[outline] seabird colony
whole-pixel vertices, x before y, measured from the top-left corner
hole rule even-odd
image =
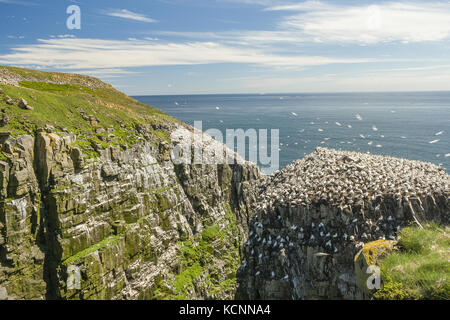
[[[328,204],[334,206],[347,213],[356,213],[370,205],[382,203],[383,198],[392,197],[398,201],[407,201],[411,199],[449,195],[449,176],[443,168],[430,163],[383,156],[346,151],[340,151],[324,148],[317,148],[314,153],[289,165],[281,171],[276,172],[266,185],[258,209],[264,209],[273,205],[292,206],[309,206],[317,204]]]
[[[277,172],[270,176],[262,187],[254,215],[249,224],[249,237],[244,246],[244,259],[238,274],[242,281],[242,289],[249,297],[276,298],[303,298],[326,294],[329,287],[340,288],[341,296],[352,297],[353,293],[342,288],[351,288],[352,284],[337,285],[343,279],[351,279],[354,255],[367,242],[379,239],[395,240],[399,230],[406,225],[432,219],[449,224],[450,209],[449,202],[449,176],[443,168],[430,163],[354,152],[317,148],[315,152]],[[284,290],[272,290],[265,281],[277,280],[277,286],[282,286]],[[285,291],[281,296],[272,294]],[[316,279],[319,273],[322,281]]]
[[[333,254],[349,246],[357,249],[367,242],[378,239],[395,239],[398,231],[407,224],[430,219],[447,224],[450,220],[449,191],[450,176],[441,167],[428,163],[397,158],[323,148],[317,148],[314,153],[291,164],[281,171],[275,172],[261,188],[259,200],[256,205],[255,214],[249,225],[249,239],[245,246],[255,248],[255,244],[262,243],[264,247],[277,248],[281,246],[295,247],[294,242],[298,245],[318,246]]]

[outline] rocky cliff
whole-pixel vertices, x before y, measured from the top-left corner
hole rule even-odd
[[[141,104],[93,78],[71,75],[45,73],[13,68],[1,68],[0,104],[4,119],[0,136],[1,155],[0,172],[0,299],[184,299],[233,298],[236,287],[235,274],[241,259],[240,246],[246,238],[250,207],[255,198],[251,190],[260,173],[256,166],[241,160],[237,155],[234,164],[207,165],[175,164],[171,161],[174,132],[188,134],[192,129],[150,107]]]
[[[449,177],[442,168],[428,163],[358,153],[317,148],[314,153],[301,160],[297,161],[271,177],[261,190],[257,209],[249,225],[249,239],[244,245],[244,260],[238,272],[238,297],[248,299],[364,299],[364,292],[356,286],[354,262],[355,256],[366,243],[381,239],[386,241],[375,242],[383,246],[391,240],[396,240],[398,232],[404,227],[412,223],[420,225],[424,220],[448,225],[450,218],[449,193]]]
[[[392,246],[403,227],[432,220],[445,226],[450,222],[449,177],[442,168],[422,162],[319,148],[312,154],[267,177],[261,174],[256,165],[247,162],[210,137],[149,106],[142,104],[94,78],[70,74],[48,73],[9,67],[0,68],[0,299],[234,299],[364,299],[366,290],[361,290],[373,252],[384,253],[384,245]],[[223,153],[224,161],[218,162],[216,156]],[[354,257],[366,245],[369,249]],[[200,164],[194,160],[200,154]]]

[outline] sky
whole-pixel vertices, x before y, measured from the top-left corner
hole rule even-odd
[[[0,0],[0,65],[11,65],[49,71],[71,72],[95,76],[130,95],[177,94],[342,92],[409,91],[431,91],[450,90],[450,1],[355,1],[223,0],[102,0],[90,1],[40,0]],[[79,29],[72,29],[75,17],[69,7],[76,5],[80,10]]]

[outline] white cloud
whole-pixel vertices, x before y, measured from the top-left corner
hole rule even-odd
[[[70,34],[64,34],[60,35],[50,35],[50,38],[75,38],[75,36]]]
[[[299,44],[304,42],[308,39],[301,38],[298,32],[284,31],[279,31],[239,31],[217,32],[189,32],[183,31],[179,32],[175,31],[158,31],[152,32],[155,34],[172,37],[171,36],[194,39],[200,39],[204,40],[206,39],[224,42],[225,43],[240,44],[254,47],[267,44],[282,43]]]
[[[384,73],[357,75],[343,75],[329,74],[317,76],[305,77],[248,77],[229,79],[223,80],[231,85],[236,84],[241,92],[277,92],[279,93],[288,92],[373,92],[412,91],[446,91],[450,90],[450,74],[446,73],[436,74],[423,73],[411,74],[397,73],[394,72],[390,73]]]
[[[277,3],[283,4],[281,3],[286,3],[286,1],[280,0],[223,0],[221,1],[230,2],[239,3],[256,5],[269,6],[271,6]]]
[[[156,20],[149,17],[145,15],[133,12],[126,9],[111,9],[113,10],[109,10],[103,11],[103,14],[110,16],[115,17],[137,21],[151,23],[157,22]]]
[[[320,1],[306,1],[299,3],[278,5],[276,6],[273,4],[264,10],[266,11],[316,11],[330,8],[332,6],[328,4]]]
[[[308,1],[294,4],[266,6],[265,11],[280,11],[286,15],[279,18],[278,27],[272,30],[245,30],[222,32],[155,32],[166,36],[178,36],[196,39],[213,39],[224,42],[252,46],[276,45],[282,43],[294,46],[300,46],[306,43],[349,44],[368,45],[393,42],[402,43],[410,43],[449,40],[450,36],[450,2],[429,2],[425,3],[413,2],[387,2],[376,5],[341,5],[318,1]]]
[[[54,38],[52,39],[39,39],[37,44],[13,48],[11,53],[0,55],[0,63],[26,66],[31,65],[37,65],[62,69],[104,69],[169,65],[184,65],[226,63],[244,63],[277,67],[303,67],[332,64],[366,63],[384,61],[379,59],[345,58],[340,58],[317,56],[274,54],[268,51],[254,49],[250,47],[230,46],[212,42],[165,43],[145,40],[133,40],[129,41],[73,38]]]
[[[450,38],[450,2],[387,2],[376,5],[339,5],[316,1],[307,1],[297,4],[267,7],[266,11],[298,11],[299,13],[285,17],[279,25],[282,30],[293,32],[298,32],[299,36],[318,42],[331,42],[372,44],[384,42],[420,42],[444,40]]]
[[[271,67],[265,70],[261,68],[256,72],[269,72],[280,76],[236,79],[234,85],[246,92],[255,90],[269,92],[328,91],[449,90],[448,59],[444,56],[440,59],[413,59],[414,55],[408,54],[409,59],[394,59],[402,52],[393,50],[392,55],[380,55],[379,46],[374,54],[381,58],[357,58],[353,51],[339,49],[339,53],[348,57],[332,57],[333,53],[315,54],[321,46],[312,43],[331,44],[323,49],[340,48],[335,44],[370,45],[382,43],[398,43],[440,41],[450,39],[450,2],[382,2],[372,6],[360,4],[345,5],[321,1],[292,2],[263,0],[220,0],[259,5],[266,11],[277,11],[279,22],[276,27],[266,30],[239,30],[218,32],[154,31],[140,36],[150,36],[141,40],[131,37],[127,40],[80,39],[70,35],[55,35],[48,39],[38,39],[36,43],[27,45],[14,45],[7,54],[0,54],[0,64],[17,65],[28,67],[63,69],[104,78],[114,78],[131,73],[127,68],[137,67],[237,63]],[[301,71],[309,67],[334,64],[353,64],[395,62],[414,62],[414,64],[379,64],[350,69],[344,74],[339,74],[340,67],[329,71],[338,73],[319,76],[304,77]],[[149,23],[157,21],[147,16],[123,9],[101,11],[105,15]],[[0,0],[0,3],[19,2],[14,0]],[[367,54],[368,50],[359,48],[361,54]],[[232,82],[225,88],[233,88]],[[427,62],[424,66],[418,62]],[[358,46],[347,46],[353,49]]]
[[[135,74],[139,72],[135,72],[122,69],[118,68],[113,68],[111,69],[101,69],[79,70],[75,70],[72,72],[79,74],[92,76],[97,77],[104,79],[111,78],[119,78],[124,75]]]
[[[12,0],[0,0],[0,3],[9,4],[17,5],[28,6],[37,6],[38,4],[31,2],[26,1]]]
[[[430,66],[414,67],[397,68],[385,69],[379,69],[375,70],[378,72],[395,71],[421,71],[436,70],[440,70],[450,68],[450,64],[445,64],[443,65],[434,65]]]

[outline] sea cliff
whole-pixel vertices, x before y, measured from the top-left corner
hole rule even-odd
[[[171,133],[178,130],[193,132],[191,128],[150,107],[141,104],[95,79],[82,76],[46,73],[14,68],[2,68],[0,102],[4,119],[0,141],[1,150],[0,173],[0,293],[2,299],[192,299],[233,299],[236,286],[235,273],[241,259],[240,245],[245,241],[251,203],[255,200],[250,186],[260,177],[259,168],[238,158],[234,164],[208,165],[173,164],[171,160]]]
[[[317,148],[315,152],[295,162],[271,176],[261,189],[254,215],[249,224],[249,239],[244,245],[244,260],[238,272],[239,284],[238,297],[242,299],[362,299],[370,298],[365,289],[357,285],[354,263],[359,251],[368,243],[379,241],[372,246],[391,247],[402,229],[413,224],[420,225],[430,220],[442,225],[448,225],[450,218],[449,193],[449,176],[444,169],[429,163],[360,153]],[[364,271],[375,262],[370,262],[365,265]],[[448,267],[443,282],[448,274]]]
[[[312,154],[269,176],[263,175],[255,164],[245,161],[209,136],[151,107],[138,102],[97,79],[73,74],[49,73],[10,67],[0,67],[0,299],[355,299],[371,298],[361,285],[362,276],[372,260],[368,252],[385,253],[384,248],[395,246],[402,229],[412,224],[420,226],[429,220],[447,227],[450,219],[449,192],[449,177],[442,168],[422,162],[319,148]],[[228,157],[224,163],[174,161],[177,152],[193,148],[208,158],[218,150],[225,150]]]

